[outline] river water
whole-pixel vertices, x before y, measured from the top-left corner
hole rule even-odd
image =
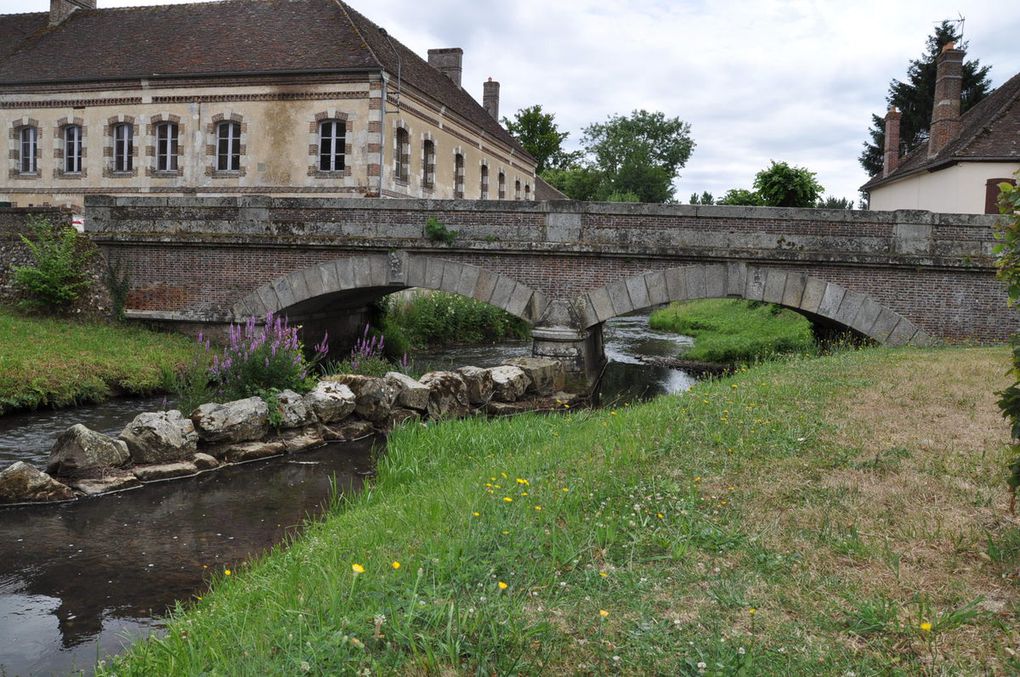
[[[373,455],[385,442],[371,439],[354,443],[332,444],[301,454],[233,467],[186,479],[147,485],[132,491],[60,505],[0,509],[0,676],[62,674],[79,670],[90,674],[96,659],[116,653],[133,640],[160,629],[160,617],[178,601],[186,602],[201,594],[210,575],[232,568],[297,534],[305,520],[319,516],[335,492],[356,492],[373,469]],[[691,339],[649,331],[646,316],[619,318],[606,324],[605,349],[610,360],[601,382],[602,403],[630,401],[687,389],[695,380],[681,371],[641,363],[642,356],[672,356]],[[160,399],[124,400],[68,410],[37,412],[0,417],[0,469],[19,459],[43,467],[53,438],[77,421],[97,430],[116,435],[139,411],[162,409],[164,401]],[[529,342],[432,352],[414,357],[418,369],[466,365],[493,366],[510,357],[529,354]]]

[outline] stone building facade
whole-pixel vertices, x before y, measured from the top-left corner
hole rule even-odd
[[[351,7],[335,0],[236,0],[153,7],[97,9],[95,0],[51,0],[51,13],[0,15],[0,123],[8,140],[7,169],[0,173],[0,205],[82,207],[84,195],[215,196],[257,194],[278,196],[397,197],[531,200],[536,186],[535,161],[498,123],[499,83],[485,82],[483,107],[460,86],[463,52],[458,48],[431,50],[426,62]],[[160,36],[174,36],[174,44],[164,44]]]

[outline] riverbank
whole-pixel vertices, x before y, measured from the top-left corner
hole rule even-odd
[[[294,543],[248,566],[221,572],[209,593],[178,615],[165,638],[144,641],[100,672],[124,674],[427,672],[717,674],[873,674],[895,669],[908,673],[1004,673],[1020,668],[1007,648],[1016,645],[1019,596],[1011,579],[1020,558],[1016,524],[1006,513],[1005,464],[1006,426],[996,410],[991,389],[1003,386],[1008,351],[1001,349],[871,350],[765,364],[651,403],[614,410],[403,427],[393,434],[373,487],[310,526]]]
[[[649,325],[652,329],[672,332],[694,337],[694,345],[681,355],[686,360],[726,364],[751,362],[789,353],[812,354],[816,351],[810,323],[805,317],[793,311],[769,304],[731,299],[707,299],[671,304],[650,314]]]
[[[143,395],[159,391],[163,384],[162,371],[186,363],[195,349],[193,342],[183,337],[121,325],[53,318],[28,317],[0,308],[0,414],[15,410],[65,406],[82,403],[102,401],[114,394]]]

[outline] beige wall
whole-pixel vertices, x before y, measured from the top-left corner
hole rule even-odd
[[[920,209],[944,213],[985,213],[986,183],[988,179],[1011,177],[1020,167],[1020,163],[973,162],[959,164],[940,171],[917,174],[875,189],[870,194],[870,210]]]

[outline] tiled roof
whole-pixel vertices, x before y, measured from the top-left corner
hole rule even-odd
[[[896,170],[884,178],[880,175],[874,177],[861,188],[866,191],[915,173],[962,161],[1020,161],[1020,72],[961,116],[960,134],[933,157],[928,157],[928,144],[923,144],[904,157]]]
[[[195,77],[231,74],[283,74],[387,69],[396,80],[397,62],[394,48],[401,53],[401,73],[404,83],[416,87],[498,139],[527,155],[521,146],[470,95],[395,39],[392,48],[375,24],[339,0],[226,0],[211,2],[144,7],[77,10],[59,26],[48,28],[48,13],[0,15],[0,85],[172,77]]]
[[[535,199],[539,201],[552,201],[569,200],[570,198],[558,189],[547,182],[539,176],[535,177]]]

